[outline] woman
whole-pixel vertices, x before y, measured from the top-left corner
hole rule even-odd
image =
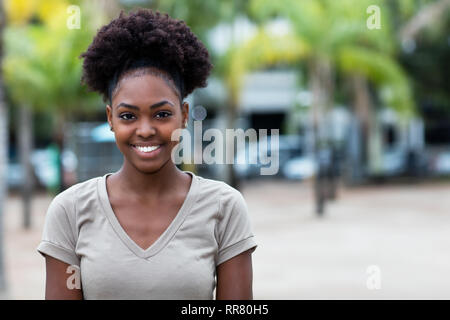
[[[171,140],[172,132],[187,126],[189,105],[182,100],[197,87],[204,87],[211,68],[208,51],[184,23],[150,10],[141,9],[126,16],[122,11],[119,17],[100,29],[89,48],[80,56],[84,58],[82,80],[90,89],[101,93],[105,101],[107,118],[115,137],[117,146],[125,158],[119,171],[76,184],[56,196],[48,208],[43,236],[37,250],[46,258],[46,299],[213,299],[215,289],[217,299],[252,299],[252,267],[251,254],[256,248],[245,201],[238,191],[224,183],[200,177],[191,172],[179,170],[172,161],[171,152],[178,142]]]

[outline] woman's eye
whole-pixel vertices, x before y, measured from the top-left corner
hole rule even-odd
[[[133,117],[133,115],[129,113],[124,113],[126,114],[122,114],[118,117],[125,120],[129,120],[133,119],[130,117]]]
[[[171,114],[170,112],[162,111],[160,112],[158,112],[155,117],[158,118],[165,118],[170,116]]]

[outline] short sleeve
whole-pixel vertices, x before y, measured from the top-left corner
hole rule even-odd
[[[247,250],[252,249],[252,253],[257,247],[252,230],[250,218],[245,200],[240,192],[233,188],[228,187],[221,197],[219,207],[219,218],[216,229],[218,240],[218,255],[216,263],[216,266],[234,257]]]
[[[66,207],[61,204],[60,199],[62,197],[57,196],[51,202],[46,213],[44,227],[41,241],[36,249],[42,256],[47,255],[62,261],[68,264],[79,266],[80,261],[75,252],[76,242],[76,238],[74,234],[74,229],[75,221],[72,221],[75,215],[67,210]]]

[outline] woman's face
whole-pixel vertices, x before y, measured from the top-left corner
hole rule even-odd
[[[183,128],[183,124],[188,120],[188,104],[184,103],[180,108],[179,98],[171,87],[162,78],[149,74],[127,77],[119,81],[118,88],[112,98],[112,106],[106,105],[108,121],[114,132],[117,146],[124,156],[126,161],[139,171],[146,173],[158,172],[171,159],[171,152],[178,142],[171,140],[172,132],[176,129]]]

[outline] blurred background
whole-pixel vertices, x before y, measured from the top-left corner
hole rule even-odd
[[[259,248],[253,254],[255,299],[450,299],[450,293],[450,101],[450,0],[185,0],[91,0],[0,0],[0,229],[0,297],[4,299],[40,299],[44,298],[45,274],[44,260],[37,252],[47,208],[54,196],[72,185],[119,169],[123,160],[106,120],[105,105],[99,96],[88,92],[80,83],[82,61],[78,57],[89,45],[98,28],[118,16],[120,10],[129,11],[137,7],[153,8],[185,21],[208,48],[214,67],[206,88],[198,89],[187,98],[192,110],[203,110],[202,130],[233,128],[279,130],[279,147],[267,153],[280,159],[277,175],[261,176],[264,158],[250,165],[249,145],[236,151],[236,159],[246,159],[246,165],[180,165],[202,176],[225,181],[242,192],[247,202]],[[190,122],[197,116],[191,112]]]

